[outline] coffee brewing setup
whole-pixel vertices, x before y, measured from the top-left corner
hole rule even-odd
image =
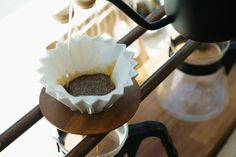
[[[86,37],[75,38],[68,35],[66,42],[58,42],[55,48],[50,50],[49,55],[41,60],[43,66],[38,70],[42,75],[41,82],[44,86],[39,97],[39,104],[3,133],[0,136],[0,152],[4,149],[33,125],[43,117],[44,117],[57,128],[59,137],[57,141],[58,148],[64,157],[97,156],[105,157],[114,156],[135,156],[138,148],[143,139],[153,136],[160,139],[169,157],[177,157],[178,154],[164,124],[154,121],[146,121],[141,123],[129,125],[127,123],[135,114],[140,104],[156,87],[162,83],[165,78],[174,70],[182,65],[182,71],[196,74],[200,71],[186,71],[186,66],[194,67],[193,62],[199,62],[198,58],[186,63],[184,60],[200,47],[209,44],[214,47],[213,43],[222,43],[216,46],[217,49],[224,47],[218,51],[224,53],[228,47],[228,41],[236,37],[236,24],[232,22],[232,17],[236,16],[236,11],[233,7],[233,2],[216,0],[213,5],[211,0],[200,1],[194,0],[164,0],[164,5],[159,8],[154,10],[145,18],[140,15],[122,0],[107,0],[124,13],[138,25],[117,42],[99,37],[94,38]],[[126,50],[128,46],[142,35],[148,30],[157,30],[169,24],[172,25],[178,33],[186,39],[180,48],[175,48],[175,54],[164,64],[151,75],[142,85],[138,85],[135,77],[137,74],[134,67],[138,64],[133,60],[133,53]],[[75,0],[75,3],[84,9],[88,9],[94,6],[96,2],[95,0]],[[175,114],[169,98],[163,98],[163,108]],[[210,64],[218,64],[222,54],[217,54],[213,61],[207,57],[207,63],[202,66],[213,66]],[[188,120],[189,112],[183,112],[180,104],[177,109],[178,117]],[[72,87],[72,81],[77,79],[84,80],[83,86],[78,89]],[[73,146],[66,145],[66,139],[69,139],[72,134],[76,135],[73,138],[77,140]],[[76,16],[73,11],[69,9],[70,15],[66,18],[70,19]],[[170,87],[168,93],[172,93],[171,97],[174,98],[175,91]],[[95,82],[96,86],[87,91],[88,86]],[[199,120],[199,113],[194,117],[189,118],[191,120]],[[219,79],[218,83],[224,86],[224,79]],[[69,93],[73,90],[81,95]],[[200,72],[206,72],[201,66]],[[64,23],[68,21],[59,17]],[[220,69],[221,66],[214,71],[214,67],[212,73]],[[98,95],[102,92],[106,92],[102,96]],[[109,86],[103,86],[104,81]],[[105,150],[110,145],[113,148]],[[104,90],[97,90],[98,86]],[[194,110],[201,112],[201,108]],[[108,81],[113,80],[114,85]],[[81,53],[76,53],[79,48]],[[227,95],[227,90],[223,94]],[[189,80],[186,77],[184,81]],[[99,92],[94,94],[90,92]],[[191,113],[192,109],[188,107]],[[185,117],[179,117],[185,114]],[[219,105],[221,107],[218,112],[223,108]]]

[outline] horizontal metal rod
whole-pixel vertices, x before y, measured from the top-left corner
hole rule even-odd
[[[20,136],[27,130],[42,118],[43,116],[40,110],[39,105],[38,105],[30,111],[24,116],[9,128],[4,132],[0,135],[0,152],[4,149],[16,139]]]
[[[66,153],[66,157],[83,157],[99,143],[107,134],[108,133],[104,133],[104,134],[95,135],[93,136],[89,136],[85,137],[85,139],[83,140],[76,146],[67,154]]]

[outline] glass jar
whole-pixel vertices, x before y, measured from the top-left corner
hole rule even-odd
[[[175,117],[183,120],[194,121],[198,121],[207,120],[212,118],[218,115],[222,112],[225,106],[229,102],[229,97],[226,74],[222,61],[222,59],[230,44],[227,40],[226,42],[212,43],[201,43],[199,47],[193,51],[191,55],[175,70],[165,79],[159,87],[158,92],[160,96],[160,103],[163,108],[168,112]],[[179,38],[171,43],[174,43],[170,49],[170,55],[174,55],[175,52],[182,47],[185,42],[184,38]]]
[[[118,153],[125,143],[126,140],[128,136],[128,125],[126,122],[124,125],[108,133],[103,140],[102,140],[85,156],[88,157],[112,157],[116,155]],[[63,157],[70,151],[80,142],[86,137],[82,135],[77,135],[68,133],[61,131],[58,130],[59,136],[57,141],[58,149],[60,152],[62,157]]]

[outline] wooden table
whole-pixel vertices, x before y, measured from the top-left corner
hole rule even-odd
[[[233,130],[235,126],[236,122],[236,72],[236,63],[232,69],[228,77],[228,81],[230,86],[230,102],[221,115],[211,120],[202,122],[189,122],[178,120],[174,118],[162,109],[158,103],[158,96],[155,90],[143,101],[134,117],[129,121],[130,124],[147,120],[156,120],[164,123],[167,127],[177,149],[180,157],[208,157],[215,156],[216,154],[227,139],[227,138]],[[164,149],[156,138],[148,138],[143,142],[138,151],[137,157],[165,157],[167,156]]]

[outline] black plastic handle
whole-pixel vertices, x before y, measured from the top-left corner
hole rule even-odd
[[[113,4],[117,7],[129,17],[135,22],[142,27],[149,30],[156,30],[165,26],[173,22],[174,22],[175,17],[174,15],[170,16],[167,16],[157,21],[151,22],[149,22],[146,20],[141,16],[137,13],[124,2],[121,0],[108,0],[109,2]],[[163,5],[160,9],[164,9]]]
[[[171,157],[178,157],[178,154],[175,147],[174,146],[171,137],[170,137],[166,128],[162,123],[155,121],[146,121],[144,122],[138,123],[130,125],[129,126],[129,134],[128,139],[127,139],[125,144],[121,150],[115,157],[122,157],[126,154],[130,157],[134,157],[136,154],[140,144],[141,144],[142,140],[143,140],[148,137],[156,137],[160,138],[161,142],[165,149],[168,156]]]

